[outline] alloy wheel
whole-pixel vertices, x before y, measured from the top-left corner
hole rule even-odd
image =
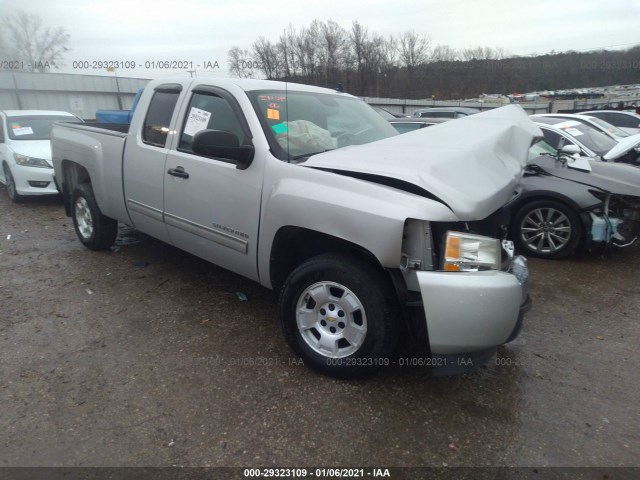
[[[297,326],[302,337],[308,346],[315,351],[326,357],[333,358],[341,358],[354,354],[362,345],[367,333],[367,320],[363,304],[353,292],[339,283],[328,281],[323,281],[312,284],[302,292],[297,303],[296,313]]]
[[[520,226],[520,235],[523,243],[530,249],[537,252],[547,254],[552,254],[562,249],[569,243],[572,233],[572,229],[570,221],[564,213],[557,209],[550,207],[532,209],[522,220]]]

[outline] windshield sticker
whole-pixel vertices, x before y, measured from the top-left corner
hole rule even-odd
[[[278,135],[282,134],[287,132],[288,128],[286,124],[284,123],[281,123],[274,125],[271,127],[275,134]]]
[[[17,127],[12,126],[12,133],[17,136],[28,135],[30,135],[34,133],[31,127]]]
[[[184,134],[188,135],[193,136],[198,132],[207,128],[211,116],[211,112],[206,111],[192,106],[184,130]]]
[[[267,118],[270,120],[280,120],[280,111],[272,108],[268,108],[267,111]]]
[[[565,126],[564,131],[567,133],[575,137],[578,136],[583,135],[583,133],[578,130],[574,128],[566,128]]]
[[[281,102],[286,100],[286,97],[281,95],[259,95],[259,97],[258,97],[260,101],[270,101],[268,102],[275,101],[279,101]]]
[[[556,127],[564,129],[570,127],[578,126],[581,125],[581,122],[573,120],[570,120],[556,124]]]

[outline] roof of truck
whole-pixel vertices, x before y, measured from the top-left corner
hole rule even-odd
[[[201,84],[206,85],[215,85],[223,87],[232,85],[246,91],[273,90],[283,91],[284,90],[325,93],[339,93],[337,89],[338,85],[333,89],[301,84],[298,83],[268,80],[229,78],[211,77],[204,76],[195,78],[175,77],[164,77],[157,79],[151,81],[149,85],[155,88],[156,86],[166,84],[177,83],[186,86],[193,86]]]

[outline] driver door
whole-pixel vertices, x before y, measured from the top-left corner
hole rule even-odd
[[[209,158],[196,154],[192,150],[193,137],[198,131],[206,129],[221,130],[235,134],[242,145],[251,145],[251,134],[240,107],[233,96],[224,90],[216,87],[196,86],[192,92],[184,118],[178,122],[176,144],[168,154],[165,168],[164,189],[165,220],[171,241],[175,245],[211,262],[258,281],[257,262],[257,248],[261,195],[263,176],[263,159],[266,152],[256,150],[253,163],[245,170],[239,170],[232,161],[222,158]]]

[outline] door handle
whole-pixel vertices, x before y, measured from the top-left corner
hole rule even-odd
[[[166,172],[170,175],[181,178],[188,179],[190,175],[186,172],[185,172],[183,166],[179,166],[174,169],[170,169]]]

